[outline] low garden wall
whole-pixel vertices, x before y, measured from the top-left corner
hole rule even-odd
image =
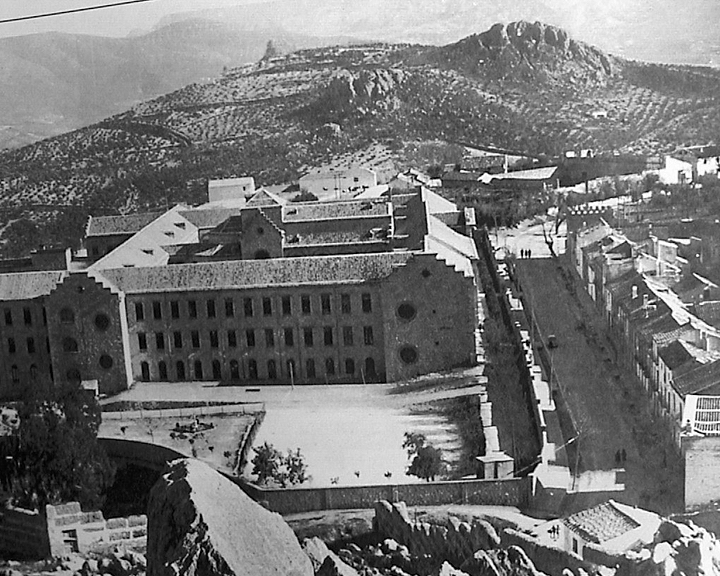
[[[315,488],[265,489],[246,482],[236,477],[229,477],[252,498],[261,503],[270,510],[283,514],[289,514],[332,509],[372,509],[377,501],[386,500],[392,502],[404,501],[411,506],[420,506],[458,504],[514,506],[525,509],[529,504],[531,493],[531,478],[512,478],[500,480],[471,480],[428,482],[408,484],[341,487],[337,486]]]
[[[49,540],[49,551],[51,556],[60,556],[72,552],[86,553],[99,544],[119,544],[142,545],[146,544],[147,530],[147,519],[145,515],[133,516],[125,518],[113,518],[105,520],[101,511],[83,512],[78,502],[72,502],[66,504],[54,506],[50,505],[46,506],[47,536]]]

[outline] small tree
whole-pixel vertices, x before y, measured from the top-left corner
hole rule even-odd
[[[254,448],[255,455],[251,462],[253,465],[252,473],[258,476],[258,483],[263,484],[267,484],[269,480],[273,480],[277,478],[280,470],[281,453],[275,449],[273,445],[266,442],[258,448]]]
[[[412,475],[424,479],[429,482],[441,474],[443,469],[442,454],[440,450],[427,443],[426,437],[423,434],[411,432],[405,432],[404,437],[403,448],[407,449],[409,459],[411,459],[411,464],[405,475]]]
[[[266,442],[258,448],[254,448],[255,456],[252,461],[253,467],[253,474],[257,475],[259,484],[277,483],[282,486],[301,484],[307,480],[307,466],[299,447],[295,451],[288,450],[287,456],[283,456],[273,445]]]

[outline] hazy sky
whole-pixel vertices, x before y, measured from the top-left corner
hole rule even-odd
[[[0,37],[12,36],[49,31],[59,31],[107,36],[124,36],[138,28],[147,30],[164,16],[173,13],[252,3],[259,0],[151,0],[147,2],[66,15],[41,18],[23,22],[0,24]],[[123,0],[0,0],[0,20],[77,8],[117,3]]]

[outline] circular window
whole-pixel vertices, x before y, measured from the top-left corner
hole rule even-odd
[[[422,278],[427,278],[431,276],[431,272],[427,269],[423,269],[421,273],[421,275],[424,277]]]
[[[399,352],[400,359],[406,364],[413,364],[417,362],[418,358],[418,353],[417,349],[413,346],[406,345],[402,347]]]
[[[110,324],[110,318],[106,314],[102,313],[98,313],[95,317],[94,322],[97,329],[103,331],[107,330]]]
[[[262,227],[258,227],[257,230],[258,235],[260,235],[264,234],[264,228]]]
[[[99,359],[99,363],[100,367],[106,370],[110,369],[113,365],[113,358],[107,354],[102,354]]]
[[[408,302],[403,302],[398,306],[397,311],[397,315],[402,319],[406,321],[412,320],[416,315],[417,311],[414,305]]]

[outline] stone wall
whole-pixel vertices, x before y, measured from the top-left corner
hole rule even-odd
[[[283,514],[289,514],[321,510],[338,509],[373,508],[377,501],[384,500],[394,502],[403,501],[412,506],[458,504],[515,506],[521,508],[528,507],[531,490],[531,478],[512,478],[501,480],[475,480],[428,482],[414,484],[311,488],[273,489],[263,489],[234,477],[229,478],[237,484],[253,499],[264,504],[267,509]]]
[[[48,536],[44,517],[38,512],[8,506],[0,509],[0,555],[5,557],[34,559],[46,557],[49,553]]]
[[[145,545],[147,533],[147,519],[145,515],[133,516],[126,518],[114,518],[105,520],[101,511],[83,512],[78,502],[72,502],[62,505],[54,506],[50,505],[46,506],[47,531],[46,536],[49,542],[49,553],[53,556],[61,556],[71,552],[88,552],[98,544],[120,544]]]

